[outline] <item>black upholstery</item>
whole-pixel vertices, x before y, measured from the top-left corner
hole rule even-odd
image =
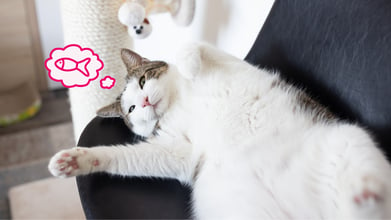
[[[280,71],[285,78],[299,86],[305,87],[310,94],[342,118],[361,124],[371,131],[381,147],[390,155],[391,151],[391,0],[276,0],[274,5],[266,21],[246,59],[249,62],[259,66]],[[176,180],[165,180],[113,177],[106,174],[96,174],[77,178],[81,199],[87,218],[189,218],[189,198],[190,190],[180,185]],[[80,139],[79,146],[90,146],[131,142],[136,141],[120,119],[95,118],[85,129]]]
[[[310,94],[340,117],[356,122],[369,129],[385,152],[390,156],[391,150],[391,0],[386,0],[277,0],[274,5],[246,60],[261,67],[279,70],[285,78],[298,85],[307,89]]]

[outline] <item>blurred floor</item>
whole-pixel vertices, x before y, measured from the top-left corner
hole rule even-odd
[[[50,176],[47,167],[48,160],[54,153],[61,149],[71,147],[75,145],[71,121],[70,108],[67,95],[67,90],[52,91],[42,95],[42,107],[39,113],[34,117],[24,122],[6,127],[0,128],[0,219],[8,219],[10,218],[7,194],[10,187],[24,183],[48,177]]]
[[[41,94],[43,103],[41,109],[37,114],[37,115],[30,119],[20,123],[5,127],[0,127],[0,136],[5,134],[14,133],[20,131],[24,131],[35,128],[47,126],[64,122],[71,122],[70,107],[68,97],[68,89],[61,89],[59,90],[55,90]]]

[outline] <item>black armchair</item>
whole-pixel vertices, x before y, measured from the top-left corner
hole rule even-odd
[[[358,123],[367,128],[389,158],[391,150],[391,0],[276,0],[270,13],[252,48],[244,60],[261,67],[278,70],[288,81],[305,88],[315,98],[343,119]],[[77,178],[80,195],[85,213],[88,218],[100,219],[105,218],[190,218],[190,189],[173,180],[149,179],[111,176],[106,174],[94,174]],[[105,144],[132,143],[140,140],[132,134],[120,119],[94,118],[85,129],[78,144],[87,147]]]

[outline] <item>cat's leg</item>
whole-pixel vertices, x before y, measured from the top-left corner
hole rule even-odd
[[[67,177],[92,173],[97,172],[105,172],[118,175],[131,176],[144,176],[170,178],[174,178],[187,183],[191,177],[191,147],[167,147],[160,145],[143,142],[136,145],[124,145],[112,147],[99,146],[92,148],[77,147],[61,151],[54,155],[49,162],[49,170],[54,176]]]
[[[191,80],[193,80],[201,71],[202,67],[201,51],[198,46],[200,45],[198,44],[189,44],[182,48],[177,55],[177,60],[176,65],[180,74],[185,78]]]
[[[385,157],[377,147],[368,134],[362,129],[356,126],[348,125],[338,125],[333,131],[328,140],[329,149],[332,153],[337,155],[337,159],[332,162],[336,165],[337,189],[339,196],[340,215],[337,217],[357,219],[384,219],[391,218],[391,181],[391,167]]]
[[[245,62],[218,49],[208,44],[204,43],[191,43],[182,48],[179,52],[177,56],[177,66],[180,73],[186,78],[192,80],[198,76],[206,73],[210,73],[213,69],[221,67],[229,63],[235,62],[236,63],[245,64]]]

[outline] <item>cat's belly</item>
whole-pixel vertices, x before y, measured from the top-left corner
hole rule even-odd
[[[269,138],[270,137],[279,138],[279,136],[289,135],[290,137],[295,138],[297,133],[302,134],[309,126],[313,122],[301,114],[294,114],[286,105],[284,100],[277,103],[265,103],[260,101],[256,102],[252,97],[258,95],[255,93],[248,96],[239,96],[242,94],[237,94],[229,96],[217,96],[218,98],[212,95],[201,95],[194,98],[191,102],[193,105],[186,111],[190,122],[189,126],[192,139],[206,142],[199,145],[223,146],[226,148],[240,146],[254,139],[259,139],[263,137]]]
[[[274,194],[276,189],[272,189],[251,169],[246,165],[241,164],[234,161],[230,164],[220,161],[214,161],[213,163],[205,164],[195,183],[193,193],[195,214],[198,219],[293,219],[291,218],[301,219],[320,218],[317,214],[307,206],[298,204],[294,204],[293,210],[286,201],[294,201],[297,199],[291,198],[284,199],[280,194]],[[301,210],[299,213],[297,210]]]

